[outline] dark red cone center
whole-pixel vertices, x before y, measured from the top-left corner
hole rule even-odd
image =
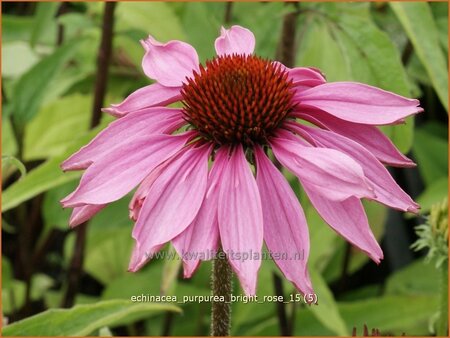
[[[234,55],[227,55],[218,57],[206,62],[206,67],[200,66],[200,72],[195,74],[183,86],[182,90],[185,119],[205,138],[213,141],[220,145],[225,144],[238,144],[251,145],[255,143],[266,144],[269,136],[277,129],[293,108],[292,97],[292,81],[288,80],[288,74],[280,65],[256,56]]]

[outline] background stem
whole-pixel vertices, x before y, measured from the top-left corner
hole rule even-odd
[[[294,11],[286,13],[283,18],[282,29],[280,40],[278,44],[276,55],[276,59],[291,69],[295,65],[296,47],[295,45],[297,29],[297,19],[299,14],[298,3],[286,3],[285,6],[293,6]],[[285,304],[280,301],[277,305],[277,314],[281,336],[291,336],[292,334],[294,323],[292,322],[293,318],[289,322]],[[275,273],[272,273],[274,288],[277,296],[284,296],[283,286],[281,277]],[[274,158],[274,163],[279,170],[282,171],[282,165]]]
[[[97,58],[97,71],[95,84],[94,99],[92,110],[91,121],[90,127],[93,128],[100,123],[101,115],[101,109],[103,106],[106,90],[108,75],[108,70],[111,57],[113,35],[114,11],[116,6],[116,2],[106,2],[103,15],[102,36]],[[70,263],[70,267],[68,273],[68,285],[66,293],[62,303],[62,307],[69,307],[73,306],[79,287],[81,277],[84,258],[84,254],[86,243],[86,229],[87,221],[76,228],[76,240],[73,255]]]
[[[212,278],[212,295],[222,297],[226,300],[224,301],[212,302],[211,327],[211,336],[230,336],[231,320],[231,310],[230,297],[232,290],[232,271],[224,252],[220,249],[213,261]]]
[[[225,24],[229,24],[230,23],[232,18],[232,14],[233,2],[230,1],[225,4],[226,8],[225,9],[224,22]]]
[[[290,324],[289,325],[285,304],[282,302],[276,302],[277,308],[277,313],[279,322],[280,332],[281,336],[290,336],[292,335],[289,328]],[[272,275],[274,286],[276,296],[282,296],[284,299],[284,295],[283,284],[282,279],[275,273],[272,274]]]

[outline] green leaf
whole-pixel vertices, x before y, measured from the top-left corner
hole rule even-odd
[[[408,96],[411,94],[406,73],[401,62],[399,52],[393,43],[385,33],[378,29],[369,17],[365,18],[358,12],[345,11],[346,15],[339,15],[339,24],[342,28],[342,32],[349,37],[350,41],[341,44],[343,48],[347,50],[347,55],[351,55],[350,49],[353,47],[357,49],[349,61],[348,67],[351,71],[354,80],[368,83],[404,96]],[[405,124],[392,127],[383,127],[382,129],[403,153],[407,153],[411,148],[413,137],[413,130],[414,124],[412,119],[408,119]],[[359,65],[358,59],[366,64],[359,71],[355,65]],[[338,37],[342,35],[340,29],[335,32]],[[364,78],[366,74],[369,78]]]
[[[8,42],[15,42],[20,41],[29,43],[30,37],[30,33],[33,29],[34,23],[34,18],[30,16],[20,16],[4,14],[2,16],[2,44]],[[43,32],[42,32],[40,41],[42,44],[49,45],[53,46],[55,42],[55,38],[57,33],[56,25],[46,25]]]
[[[25,282],[18,280],[12,279],[9,284],[9,288],[2,287],[2,311],[6,314],[13,313],[21,308],[25,302],[26,296],[26,286]]]
[[[321,323],[327,328],[339,335],[348,336],[349,334],[344,321],[339,311],[337,304],[331,291],[323,278],[315,269],[310,267],[309,269],[312,283],[314,285],[314,289],[318,299],[318,304],[314,306],[314,304],[309,307],[310,310]]]
[[[37,114],[27,125],[25,129],[25,134],[23,156],[26,161],[48,158],[59,154],[66,149],[69,144],[80,135],[82,135],[89,129],[90,115],[90,109],[92,98],[90,95],[85,95],[75,94],[73,95],[64,97],[41,108]]]
[[[33,275],[31,285],[32,285],[30,295],[31,299],[36,301],[41,299],[46,293],[54,284],[54,280],[50,277],[44,274],[42,274],[38,273],[38,274]]]
[[[56,23],[53,19],[60,5],[58,2],[48,2],[44,3],[37,3],[36,13],[34,16],[34,20],[32,30],[31,29],[30,46],[34,47],[47,27]]]
[[[339,247],[338,242],[338,236],[320,216],[310,202],[302,202],[301,204],[304,210],[308,225],[310,236],[311,248],[307,266],[314,267],[320,272],[324,269]]]
[[[326,3],[321,5],[314,4],[317,8],[310,12],[306,11],[303,24],[307,27],[299,47],[298,53],[297,64],[303,66],[314,66],[324,71],[329,81],[356,81],[370,84],[396,93],[405,96],[411,96],[411,89],[406,72],[401,62],[398,50],[387,34],[379,29],[374,23],[370,16],[368,4],[343,4]],[[413,119],[408,119],[405,125],[383,127],[382,129],[400,150],[405,153],[409,151],[413,141]]]
[[[169,257],[176,257],[177,253],[174,247],[172,245],[168,248],[169,253],[164,263],[162,274],[160,293],[163,295],[173,295],[177,287],[178,282],[177,277],[178,279],[178,274],[182,265],[182,260],[174,258],[172,259]]]
[[[147,318],[151,316],[165,311],[176,312],[182,312],[179,308],[171,304],[157,303],[134,303],[124,300],[112,300],[110,301],[104,301],[93,304],[76,306],[70,309],[52,309],[4,327],[2,332],[4,336],[85,336],[105,326],[114,327],[129,322],[131,317],[134,320]]]
[[[435,90],[443,105],[448,110],[448,80],[447,76],[448,72],[446,58],[441,47],[438,30],[428,3],[424,2],[405,3],[401,2],[392,2],[390,4],[404,28],[419,58],[427,71]]]
[[[127,273],[128,263],[130,257],[133,244],[130,227],[125,227],[112,231],[105,231],[102,239],[92,244],[86,253],[85,270],[94,277],[105,285],[122,275]],[[119,210],[126,215],[127,215],[127,210]]]
[[[117,20],[117,24],[116,31],[122,31],[132,29],[139,29],[142,33],[142,38],[146,38],[148,34],[154,35],[156,39],[163,41],[171,40],[175,39],[180,40],[185,40],[185,35],[180,23],[180,21],[171,8],[170,4],[162,2],[123,2],[118,4],[118,9],[116,10]]]
[[[242,332],[242,336],[251,336],[255,337],[262,336],[278,336],[280,333],[280,328],[279,319],[275,316],[270,317],[264,320],[260,321],[254,325],[248,326],[247,329]]]
[[[75,52],[79,45],[81,40],[76,41],[72,41],[59,48],[52,54],[44,58],[36,64],[26,73],[19,79],[14,88],[14,95],[12,99],[13,103],[12,113],[15,120],[22,124],[32,118],[37,112],[41,103],[47,94],[48,89],[52,81]]]
[[[406,267],[396,272],[388,277],[385,287],[385,291],[387,294],[398,295],[402,294],[405,295],[433,295],[437,296],[439,294],[440,284],[440,271],[435,268],[434,264],[427,262],[423,259],[421,259],[412,263]]]
[[[421,193],[417,199],[417,202],[421,207],[420,211],[422,214],[430,212],[431,206],[442,201],[448,194],[448,177],[443,177],[438,179],[426,187],[426,189]]]
[[[79,37],[84,32],[95,27],[94,18],[91,16],[84,13],[74,12],[68,12],[57,17],[57,22],[62,25],[63,25],[64,29],[64,38],[67,40],[75,39]]]
[[[5,173],[11,170],[11,166],[19,170],[21,175],[20,178],[23,178],[26,174],[26,168],[24,164],[21,161],[15,157],[10,155],[2,155],[2,169]]]
[[[63,209],[60,204],[59,201],[72,192],[76,188],[77,182],[73,181],[49,190],[45,194],[42,209],[44,223],[44,227],[43,234],[41,234],[41,238],[47,234],[49,230],[53,228],[57,228],[63,230],[68,230],[68,222],[72,209]]]
[[[413,152],[419,164],[418,168],[421,175],[427,185],[431,185],[443,177],[447,177],[448,165],[448,143],[447,139],[437,136],[435,132],[428,131],[424,128],[417,128],[413,148]]]
[[[188,42],[196,48],[201,62],[211,58],[215,55],[214,42],[218,35],[220,27],[222,24],[223,14],[225,10],[225,3],[188,2],[183,5],[185,6],[182,17],[183,28],[188,38]]]
[[[404,296],[390,295],[370,299],[346,303],[340,303],[339,308],[349,330],[356,326],[359,333],[362,332],[364,325],[367,325],[369,329],[376,328],[380,330],[383,335],[393,336],[405,333],[409,336],[418,335],[428,335],[428,320],[436,310],[438,305],[438,298],[428,296]]]
[[[1,137],[2,155],[16,155],[18,150],[18,147],[16,137],[13,130],[11,122],[9,118],[3,118],[2,121],[2,125],[1,127],[2,133]]]
[[[13,278],[13,272],[10,261],[5,257],[3,255],[1,260],[2,266],[1,265],[2,278],[2,288],[5,289],[9,288],[11,281]]]
[[[86,257],[84,267],[85,271],[105,285],[110,283],[124,275],[129,275],[127,270],[132,248],[134,242],[131,236],[132,222],[128,216],[128,204],[130,196],[125,197],[110,204],[91,219],[88,226],[85,253]],[[75,233],[71,232],[67,238],[64,247],[64,256],[67,262],[72,255],[75,238]]]
[[[263,303],[253,302],[247,302],[240,301],[238,302],[233,302],[232,306],[233,322],[231,335],[236,336],[240,336],[248,330],[248,326],[252,326],[256,325],[269,316],[273,315],[274,311],[276,311],[276,302],[270,302]],[[274,263],[269,260],[265,260],[262,264],[258,274],[257,295],[259,300],[266,296],[274,296],[273,275],[274,271],[280,272],[277,268],[274,268]],[[233,281],[234,289],[233,295],[243,295],[239,288],[240,284],[237,278]],[[283,281],[284,276],[282,280],[286,290],[287,284]]]
[[[69,172],[63,173],[60,167],[61,163],[82,146],[89,142],[105,125],[101,125],[80,138],[75,142],[63,153],[51,159],[29,172],[28,175],[21,180],[14,183],[3,192],[2,201],[2,213],[43,192],[81,177],[81,172]]]
[[[109,281],[102,293],[101,298],[102,300],[117,299],[129,299],[134,295],[140,295],[145,289],[145,294],[155,295],[159,295],[160,287],[160,283],[162,272],[162,262],[155,261],[150,263],[137,273],[125,273],[121,276]]]
[[[296,10],[292,6],[289,8],[279,1],[260,3],[235,1],[233,5],[232,18],[233,23],[228,24],[231,26],[235,22],[249,29],[254,33],[256,40],[255,53],[261,56],[273,59],[275,56],[281,33],[282,19],[284,12]],[[222,2],[222,16],[225,12],[225,3]],[[219,34],[219,29],[214,33]],[[251,16],[247,14],[251,12]]]
[[[99,329],[99,334],[97,334],[101,337],[112,337],[113,335],[110,329],[106,326],[104,327],[103,327]]]
[[[298,49],[297,65],[302,66],[307,66],[316,67],[323,71],[329,81],[337,81],[346,79],[349,80],[349,73],[347,64],[337,42],[334,40],[325,23],[316,19],[314,21],[314,16],[308,15],[305,20],[304,25],[308,25],[307,31],[305,33]],[[327,50],[326,54],[323,50]]]
[[[20,41],[13,41],[15,42],[5,43],[2,47],[2,75],[5,77],[15,78],[21,75],[28,70],[39,61],[39,57],[30,47],[28,43]]]

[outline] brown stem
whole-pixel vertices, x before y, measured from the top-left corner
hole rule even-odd
[[[282,302],[277,302],[277,312],[279,323],[281,336],[290,336],[291,334],[289,330],[289,324],[287,316],[285,304]],[[284,293],[283,289],[282,280],[276,273],[273,273],[272,276],[274,285],[275,293],[277,297],[282,296],[284,299]]]
[[[63,44],[64,38],[64,28],[63,24],[59,23],[58,22],[57,31],[57,37],[56,44],[57,46],[61,46]],[[58,17],[68,12],[67,8],[67,4],[66,2],[62,2],[59,8],[56,16]]]
[[[288,6],[292,5],[295,6],[295,11],[289,12],[284,15],[281,35],[276,54],[276,59],[288,67],[292,68],[295,64],[295,58],[296,50],[295,46],[297,17],[299,16],[298,3],[287,3],[284,5]],[[277,302],[277,313],[281,335],[284,336],[292,336],[293,322],[289,322],[286,310],[286,305],[282,302]],[[280,277],[273,272],[273,278],[274,288],[277,296],[284,296],[283,293],[282,281]],[[278,169],[282,171],[282,166],[275,158],[275,164]],[[295,319],[293,317],[291,321]]]
[[[285,13],[283,20],[282,29],[280,41],[277,50],[276,59],[283,63],[286,67],[293,67],[295,63],[295,50],[296,52],[295,43],[297,18],[299,13],[298,9],[294,10],[296,11]],[[286,6],[294,5],[294,6],[298,7],[298,3],[286,3]]]
[[[414,49],[412,44],[410,40],[409,39],[403,51],[401,58],[403,65],[407,65],[413,53]]]
[[[224,19],[224,22],[225,24],[229,24],[231,22],[232,16],[233,3],[232,1],[228,1],[226,4]]]
[[[112,47],[113,33],[115,2],[106,2],[104,10],[101,43],[98,51],[97,64],[97,72],[96,76],[94,98],[91,121],[91,129],[100,123],[101,115],[101,109],[105,98],[108,75],[108,68],[111,57]],[[73,306],[79,287],[79,282],[81,277],[83,264],[86,238],[86,229],[87,223],[85,222],[77,227],[76,232],[76,240],[73,254],[68,273],[68,287],[62,305],[64,307],[69,307]]]
[[[106,2],[103,19],[102,35],[100,47],[98,52],[97,63],[97,72],[95,86],[95,92],[91,123],[92,128],[99,124],[101,116],[101,109],[103,106],[106,90],[108,74],[108,70],[112,52],[113,31],[114,17],[114,11],[116,6],[116,2]]]
[[[173,314],[173,312],[167,312],[165,315],[163,322],[163,328],[161,336],[167,337],[165,336],[170,336],[171,331],[174,317]]]
[[[224,301],[212,301],[211,328],[211,336],[230,336],[231,318],[231,309],[230,298],[232,290],[232,271],[225,254],[222,250],[219,250],[213,262],[212,281],[212,295],[214,296],[223,297]]]
[[[345,291],[347,285],[349,274],[348,272],[351,258],[351,245],[348,243],[346,243],[345,252],[343,261],[342,266],[342,270],[339,283],[339,292],[341,292]]]

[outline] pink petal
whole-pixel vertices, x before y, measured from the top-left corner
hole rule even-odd
[[[165,169],[170,162],[171,161],[166,161],[154,169],[142,182],[139,186],[132,198],[129,204],[129,216],[133,221],[137,221],[143,204],[146,198],[151,187],[155,181],[161,174]]]
[[[325,77],[317,70],[313,68],[301,67],[297,67],[288,70],[289,78],[292,79],[294,85],[297,91],[300,90],[304,90],[326,83]]]
[[[341,151],[350,156],[362,166],[365,176],[370,182],[374,189],[376,197],[371,198],[390,207],[403,211],[418,212],[418,205],[412,200],[410,196],[403,191],[394,180],[386,169],[371,153],[358,143],[333,132],[301,125],[294,123],[288,123],[292,128],[302,136],[306,134],[310,136],[315,142],[316,146],[321,147],[325,147]]]
[[[261,252],[263,241],[263,220],[260,196],[257,185],[252,172],[246,160],[242,146],[238,145],[232,152],[230,159],[225,163],[223,175],[220,184],[218,211],[219,228],[223,250],[228,254],[229,262],[239,278],[242,288],[247,295],[254,295],[256,291],[257,275],[261,262]],[[258,258],[253,256],[258,254]]]
[[[328,83],[314,87],[310,89],[296,93],[295,97],[300,103],[299,109],[303,106],[310,107],[314,107],[325,111],[341,119],[352,122],[374,125],[384,125],[396,123],[411,115],[415,114],[422,111],[418,100],[406,98],[368,85],[358,83],[346,82],[336,82],[334,83]]]
[[[180,100],[182,97],[180,93],[180,89],[176,87],[166,87],[156,83],[141,88],[132,93],[122,102],[118,104],[113,104],[109,107],[101,110],[117,117],[121,117],[131,112],[155,106],[165,106]]]
[[[277,61],[272,62],[277,65],[288,73],[289,80],[292,80],[295,91],[303,91],[322,84],[326,83],[326,79],[319,69],[311,67],[300,67],[290,68]]]
[[[163,245],[184,231],[194,219],[200,208],[207,188],[208,159],[211,149],[209,145],[196,148],[190,148],[182,153],[169,163],[166,168],[151,186],[146,197],[132,235],[136,242],[129,267],[129,271],[137,271],[148,261],[149,257]]]
[[[79,207],[75,207],[73,210],[69,220],[69,226],[72,228],[85,222],[91,218],[105,207],[106,207],[106,204],[102,204],[100,205],[86,205]]]
[[[62,170],[77,170],[84,169],[113,150],[120,147],[126,147],[132,138],[148,135],[168,132],[171,133],[183,123],[183,115],[181,109],[154,107],[135,112],[113,122],[96,136],[90,143],[82,148],[61,164]]]
[[[179,254],[183,259],[184,265],[184,277],[187,278],[191,277],[193,273],[199,265],[200,260],[207,260],[212,259],[218,248],[219,230],[217,210],[220,182],[222,175],[223,167],[226,161],[227,152],[223,149],[219,149],[216,156],[208,178],[208,186],[206,194],[201,207],[196,217],[186,230],[172,240],[173,245]]]
[[[192,46],[184,42],[174,40],[163,44],[158,42],[150,36],[148,39],[140,41],[146,50],[142,63],[142,66],[145,74],[152,79],[156,80],[160,84],[167,87],[181,87],[186,78],[192,76],[193,71],[199,71],[199,61],[197,53]]]
[[[75,192],[61,201],[64,207],[73,207],[80,206],[84,204],[105,204],[116,200],[122,197],[130,191],[138,184],[155,168],[163,162],[178,152],[192,136],[192,132],[186,133],[174,136],[164,135],[153,135],[141,136],[129,139],[128,143],[120,147],[115,148],[89,167],[82,177],[80,183]]]
[[[385,164],[398,167],[414,167],[415,163],[400,152],[390,140],[387,136],[382,133],[377,127],[369,125],[354,123],[342,120],[318,109],[307,109],[296,113],[295,116],[342,135],[356,141],[368,150],[379,160]]]
[[[238,25],[234,25],[229,29],[221,28],[221,35],[216,39],[215,44],[216,53],[220,56],[225,55],[238,54],[242,55],[243,54],[250,55],[253,53],[255,46],[255,37],[253,33],[249,30]]]
[[[301,183],[308,196],[312,204],[321,216],[336,232],[368,255],[373,260],[378,264],[383,257],[383,253],[374,236],[371,230],[361,202],[356,197],[351,197],[343,201],[332,201],[324,197],[319,193],[310,184]]]
[[[282,164],[296,175],[301,181],[309,184],[315,188],[317,192],[332,200],[344,200],[351,196],[364,197],[374,196],[373,190],[368,182],[360,165],[346,154],[332,149],[310,147],[306,145],[299,140],[287,139],[286,133],[280,132],[280,137],[273,138],[270,143],[274,153],[277,158]]]
[[[305,294],[313,292],[306,265],[309,254],[309,236],[306,219],[303,211],[296,196],[284,177],[266,156],[262,149],[258,145],[255,149],[255,155],[257,167],[257,175],[256,179],[261,198],[261,203],[263,212],[264,228],[264,239],[269,250],[272,254],[275,262],[289,281],[293,282],[297,289]]]

